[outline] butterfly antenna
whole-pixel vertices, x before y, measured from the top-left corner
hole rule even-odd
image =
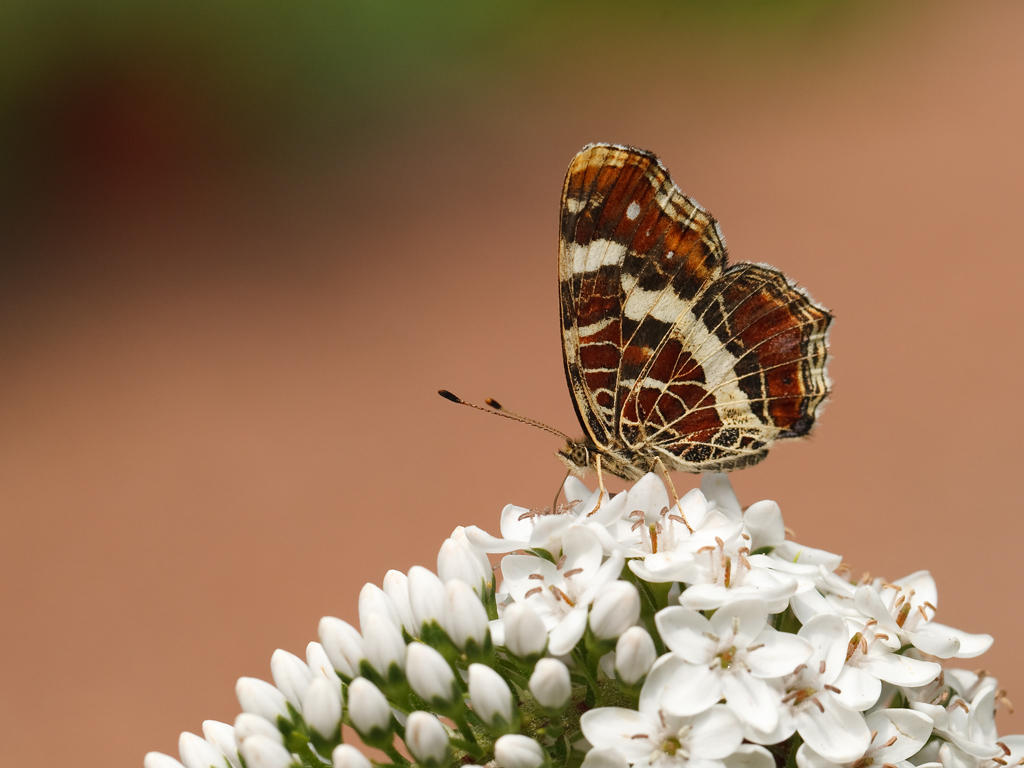
[[[449,391],[443,389],[438,391],[439,395],[452,402],[470,407],[483,412],[504,417],[522,423],[534,426],[567,441],[571,440],[569,436],[554,428],[535,420],[514,413],[504,408],[494,400],[489,397],[486,401],[490,409],[465,401]]]

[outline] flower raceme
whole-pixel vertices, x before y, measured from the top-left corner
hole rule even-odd
[[[627,491],[609,498],[572,477],[564,484],[566,502],[546,511],[508,505],[501,513],[498,537],[475,527],[456,529],[440,548],[436,573],[421,567],[387,573],[382,586],[365,584],[358,601],[359,629],[338,618],[324,617],[303,658],[279,649],[270,660],[272,682],[241,677],[235,689],[243,711],[232,725],[206,720],[202,736],[184,732],[179,743],[180,760],[155,752],[146,755],[144,768],[287,768],[291,766],[385,767],[610,768],[833,768],[988,768],[1024,764],[1024,736],[997,737],[993,713],[1007,698],[990,675],[943,667],[944,660],[975,658],[991,646],[992,637],[964,632],[936,622],[937,586],[926,571],[895,581],[851,582],[839,556],[786,539],[781,510],[772,500],[741,507],[725,475],[713,474],[673,505],[660,479],[648,474]],[[342,725],[385,756],[371,763],[357,744],[343,743]],[[502,555],[499,582],[487,555]]]

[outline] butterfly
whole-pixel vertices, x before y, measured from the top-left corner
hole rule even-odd
[[[487,402],[499,412],[567,439],[557,456],[576,474],[596,469],[600,486],[602,470],[632,482],[650,472],[726,472],[761,462],[774,442],[807,436],[829,391],[827,335],[832,316],[778,270],[764,264],[728,263],[725,241],[717,221],[694,200],[682,194],[654,153],[625,146],[594,143],[583,148],[569,164],[561,199],[558,275],[565,374],[584,436],[575,440],[548,426],[507,411],[491,399]],[[444,398],[470,405],[444,389]]]

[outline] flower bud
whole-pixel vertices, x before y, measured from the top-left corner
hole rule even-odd
[[[421,642],[414,642],[407,645],[406,668],[406,676],[413,691],[425,701],[435,706],[442,706],[453,703],[457,693],[455,677],[451,667],[442,655],[435,649]]]
[[[225,768],[225,756],[209,742],[195,734],[188,732],[182,732],[179,738],[179,754],[182,762],[186,768]]]
[[[467,650],[467,646],[471,643],[475,644],[476,649],[483,649],[488,639],[488,621],[487,614],[478,594],[465,582],[453,579],[445,584],[445,600],[441,623],[446,632],[460,650]]]
[[[248,738],[258,735],[273,739],[283,744],[283,737],[279,729],[263,717],[255,714],[243,712],[236,717],[234,724],[234,733],[236,741],[240,745]]]
[[[370,614],[363,626],[364,646],[367,658],[371,665],[385,680],[390,679],[391,666],[396,664],[400,671],[404,666],[406,650],[406,644],[397,625],[381,614]]]
[[[334,768],[373,768],[372,764],[366,756],[356,748],[348,744],[342,744],[335,748],[332,754],[332,761]]]
[[[301,712],[301,700],[312,679],[312,673],[305,663],[295,655],[281,649],[276,649],[273,654],[271,661],[271,672],[276,686],[295,710]]]
[[[319,621],[318,634],[325,651],[333,667],[341,675],[349,680],[360,675],[360,664],[365,658],[363,646],[363,638],[354,627],[340,619],[333,617],[324,617]]]
[[[470,701],[475,712],[486,724],[494,729],[504,732],[512,727],[514,706],[512,693],[504,679],[496,672],[486,665],[475,663],[468,667],[468,684]]]
[[[340,688],[336,690],[325,678],[317,676],[307,688],[302,701],[302,711],[305,722],[325,740],[329,740],[333,738],[338,728],[342,714],[342,703],[340,693]]]
[[[154,751],[146,754],[144,758],[144,768],[184,768],[184,766],[176,759],[166,754]]]
[[[410,605],[418,631],[425,624],[435,621],[440,622],[444,604],[444,584],[435,574],[420,566],[414,566],[409,571],[409,593]]]
[[[503,616],[505,631],[504,645],[513,654],[521,659],[532,659],[542,655],[547,645],[548,635],[543,621],[533,608],[526,602],[518,602],[510,605],[506,608]]]
[[[241,764],[238,755],[238,747],[233,727],[229,724],[213,720],[207,720],[202,723],[204,738],[222,753],[228,760],[233,768],[240,768]]]
[[[411,636],[418,637],[419,627],[414,618],[412,611],[409,597],[408,578],[404,573],[396,570],[389,570],[383,581],[383,589],[385,593],[391,600],[401,621],[402,625]]]
[[[618,750],[612,747],[605,747],[601,748],[593,748],[588,752],[584,758],[581,768],[629,768],[629,763],[623,754]]]
[[[529,688],[534,697],[543,708],[554,713],[562,711],[568,704],[571,698],[571,683],[569,671],[565,664],[555,658],[542,658],[537,663],[529,682]]]
[[[405,725],[405,742],[410,752],[418,764],[428,766],[437,766],[444,762],[448,756],[449,744],[448,734],[444,727],[434,715],[424,711],[415,711],[410,714]]]
[[[460,526],[453,531],[452,536],[443,543],[438,554],[437,571],[439,578],[446,583],[454,579],[460,580],[471,586],[478,595],[483,595],[493,582],[493,570],[486,555],[467,539],[464,527]]]
[[[364,740],[380,741],[390,734],[392,726],[392,713],[386,697],[373,683],[358,676],[351,683],[348,690],[348,705],[349,717],[359,734]]]
[[[293,765],[292,755],[279,743],[263,736],[255,735],[245,740],[241,746],[241,753],[248,768],[288,768]]]
[[[519,734],[509,734],[501,737],[495,742],[494,751],[495,760],[500,768],[539,768],[547,763],[546,755],[537,742],[526,736]]]
[[[358,608],[360,627],[365,636],[366,627],[369,617],[373,615],[381,615],[387,618],[396,626],[401,626],[401,621],[397,611],[391,600],[380,587],[370,583],[366,583],[361,590],[358,601]]]
[[[236,696],[243,711],[249,713],[256,714],[276,725],[279,717],[291,722],[291,717],[288,711],[286,698],[278,689],[265,681],[249,677],[241,677],[236,684]]]
[[[622,633],[616,645],[615,656],[615,670],[620,680],[627,685],[633,686],[646,675],[656,659],[656,649],[650,634],[643,628],[639,626],[633,626]]]
[[[340,691],[341,685],[341,681],[334,668],[324,648],[321,644],[314,641],[308,644],[306,650],[306,663],[314,677],[322,676],[332,685],[334,689]]]
[[[623,581],[615,581],[605,587],[594,600],[589,619],[592,634],[599,640],[609,640],[617,638],[627,629],[638,621],[641,607],[639,593],[633,584]]]

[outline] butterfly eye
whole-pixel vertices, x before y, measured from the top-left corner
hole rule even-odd
[[[573,449],[572,461],[578,466],[583,467],[588,466],[589,462],[588,451],[583,445],[576,445]]]

